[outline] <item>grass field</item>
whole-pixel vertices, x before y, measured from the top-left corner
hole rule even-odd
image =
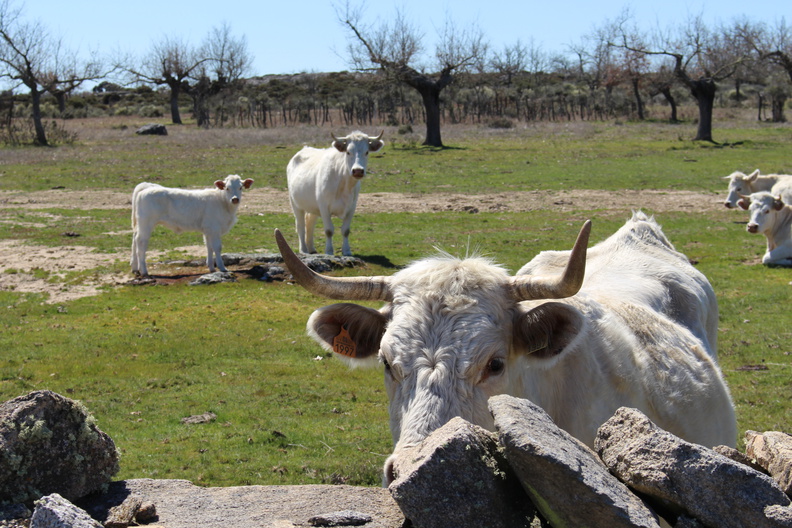
[[[215,286],[105,286],[99,295],[48,304],[46,294],[0,290],[0,397],[4,400],[38,389],[49,389],[84,402],[122,451],[120,478],[183,478],[204,485],[335,483],[379,486],[381,466],[392,447],[381,371],[349,369],[322,351],[305,333],[305,323],[312,310],[330,303],[291,284],[247,280]],[[443,150],[425,148],[387,128],[383,153],[372,156],[360,201],[369,193],[402,193],[405,201],[447,192],[468,193],[472,209],[486,194],[544,190],[664,190],[672,202],[677,191],[694,191],[707,198],[700,208],[645,210],[656,215],[669,238],[712,281],[720,303],[719,357],[737,407],[739,429],[792,431],[792,327],[788,313],[792,292],[792,269],[762,267],[763,237],[745,233],[746,214],[716,205],[726,195],[723,177],[735,170],[792,173],[792,126],[728,120],[714,126],[719,145],[690,142],[694,125],[577,123],[535,125],[503,131],[472,127],[445,127]],[[205,186],[231,172],[256,179],[255,188],[285,189],[285,163],[302,144],[328,145],[330,129],[207,130],[171,126],[167,138],[138,137],[133,134],[137,121],[92,120],[67,122],[81,137],[76,146],[0,150],[0,242],[24,254],[26,247],[74,247],[108,256],[110,262],[87,269],[4,267],[1,276],[44,280],[57,289],[112,275],[128,281],[129,208],[107,208],[89,200],[79,207],[36,207],[36,196],[54,188],[77,194],[100,190],[130,193],[136,183],[147,180],[170,186]],[[388,274],[439,247],[460,256],[474,246],[514,271],[544,249],[568,249],[584,219],[593,219],[592,244],[607,237],[629,217],[630,209],[614,199],[560,205],[552,203],[527,211],[457,209],[430,213],[375,211],[355,216],[351,247],[368,265],[343,274]],[[292,238],[292,215],[245,208],[236,227],[224,239],[224,253],[273,248],[272,229],[277,226]],[[199,234],[174,234],[159,227],[151,243],[167,259],[177,254],[174,248],[201,244]],[[218,414],[215,422],[189,426],[179,420],[208,411]]]

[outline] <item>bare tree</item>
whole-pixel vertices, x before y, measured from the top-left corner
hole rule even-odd
[[[732,75],[737,66],[749,58],[723,43],[724,37],[719,33],[708,30],[700,15],[690,19],[685,26],[663,33],[659,32],[655,35],[654,44],[648,45],[634,38],[634,34],[627,31],[622,31],[616,46],[632,52],[649,56],[663,56],[672,58],[674,75],[690,92],[697,104],[699,112],[698,127],[694,140],[714,142],[712,135],[712,126],[714,102],[718,83]]]
[[[460,30],[449,18],[439,33],[439,42],[435,50],[431,67],[436,73],[430,74],[425,72],[425,68],[418,64],[423,50],[423,34],[407,19],[402,11],[397,9],[392,24],[383,23],[376,28],[363,26],[361,20],[362,14],[360,8],[352,10],[347,3],[344,13],[337,13],[339,20],[351,33],[349,49],[351,63],[358,70],[377,69],[416,90],[421,96],[426,116],[426,132],[425,145],[442,147],[440,93],[453,82],[457,73],[481,63],[485,56],[487,47],[481,30],[472,25],[470,29]]]
[[[212,28],[205,39],[199,51],[199,55],[207,60],[197,67],[191,76],[195,81],[188,91],[193,100],[194,113],[198,126],[209,126],[209,99],[221,94],[247,74],[252,62],[252,56],[248,50],[247,41],[244,36],[236,38],[232,35],[231,27],[224,21],[221,26]],[[226,110],[222,99],[219,106],[221,115]]]
[[[197,69],[210,59],[204,56],[181,39],[165,36],[162,40],[153,44],[150,52],[142,60],[140,69],[129,68],[129,72],[135,77],[136,81],[141,82],[167,86],[170,90],[170,105],[172,121],[176,125],[182,123],[179,108],[179,96],[190,89],[189,80]]]
[[[779,80],[778,69],[792,81],[792,29],[782,17],[774,26],[769,28],[762,24],[755,24],[745,19],[734,22],[734,34],[744,42],[758,55],[759,60],[775,68],[776,72],[768,71],[768,91],[771,97],[773,121],[778,122],[785,122],[784,107],[787,99],[790,95],[790,88],[789,83],[784,83]]]
[[[30,91],[33,121],[35,134],[35,144],[44,146],[48,145],[46,130],[42,122],[41,107],[41,96],[48,91],[65,101],[66,95],[88,80],[95,80],[105,75],[101,70],[100,62],[96,59],[83,63],[75,59],[76,53],[64,49],[61,39],[52,37],[47,28],[38,21],[27,22],[22,19],[22,10],[14,6],[10,0],[1,0],[0,5],[0,78],[5,78],[18,85],[23,85]]]
[[[494,71],[498,73],[504,78],[504,82],[507,86],[512,84],[512,80],[514,76],[526,70],[529,59],[529,49],[518,40],[512,46],[505,45],[502,52],[494,52],[490,61],[490,65]]]

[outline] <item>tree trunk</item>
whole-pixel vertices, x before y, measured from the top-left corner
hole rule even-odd
[[[172,124],[183,124],[180,117],[179,106],[179,97],[181,90],[181,83],[177,82],[168,83],[171,91],[170,100],[170,104],[172,120]]]
[[[640,95],[639,86],[639,78],[633,78],[632,81],[633,92],[635,97],[638,116],[638,119],[642,121],[645,119],[644,110],[644,106]]]
[[[787,121],[784,114],[784,107],[787,99],[786,96],[780,95],[773,95],[771,99],[771,108],[772,122],[777,123],[782,123]]]
[[[715,93],[717,88],[715,82],[710,79],[702,79],[693,81],[689,85],[692,95],[696,100],[699,111],[699,120],[697,134],[693,141],[705,141],[714,142],[712,135],[712,123]]]
[[[41,146],[48,146],[45,130],[42,121],[40,104],[41,102],[41,92],[39,92],[38,88],[34,86],[31,90],[32,110],[32,115],[36,137],[35,140],[35,144]]]
[[[440,109],[440,90],[435,86],[429,86],[420,90],[426,114],[426,137],[423,143],[424,145],[436,147],[443,147],[441,136]]]

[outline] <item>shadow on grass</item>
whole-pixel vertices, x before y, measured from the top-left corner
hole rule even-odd
[[[362,260],[367,263],[377,265],[386,268],[395,269],[398,267],[391,262],[388,258],[382,255],[356,255],[356,257]]]

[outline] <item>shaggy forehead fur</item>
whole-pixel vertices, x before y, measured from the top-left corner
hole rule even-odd
[[[509,302],[503,288],[509,276],[505,269],[482,257],[475,257],[462,260],[448,256],[423,259],[395,274],[392,281],[394,300],[391,306],[392,323],[388,327],[388,350],[395,357],[385,359],[407,366],[420,355],[435,361],[453,350],[453,359],[463,364],[476,363],[478,356],[490,353],[493,347],[502,347],[505,340],[503,332],[497,330],[507,318],[506,313],[513,304]]]

